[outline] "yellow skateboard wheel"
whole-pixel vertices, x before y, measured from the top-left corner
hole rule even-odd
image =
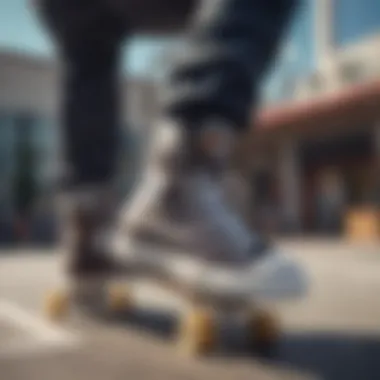
[[[44,302],[44,315],[49,319],[53,321],[59,320],[65,317],[69,311],[70,303],[69,295],[65,291],[61,290],[54,290],[46,295]]]
[[[216,344],[216,324],[214,316],[210,311],[203,309],[196,309],[185,315],[181,323],[178,340],[179,339],[180,350],[186,354],[192,356],[196,356],[206,354],[212,351]]]

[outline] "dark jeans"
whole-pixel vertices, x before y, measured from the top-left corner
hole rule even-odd
[[[178,17],[184,17],[183,9],[179,9],[180,0],[41,0],[41,13],[53,34],[65,65],[63,78],[64,100],[62,117],[66,147],[66,157],[70,170],[70,180],[72,184],[100,183],[111,179],[115,170],[119,132],[118,91],[119,61],[122,44],[129,34],[139,27],[139,22],[149,30],[149,19],[153,29],[161,27],[157,20],[164,19],[166,13],[178,11]],[[286,23],[296,0],[204,0],[189,26],[183,53],[173,67],[166,88],[167,94],[163,113],[181,119],[188,125],[199,125],[199,121],[215,117],[226,120],[235,128],[243,128],[248,125],[259,81],[271,61]],[[166,10],[159,3],[173,6]],[[175,19],[175,14],[171,14],[168,23]],[[152,6],[152,14],[147,13]],[[144,12],[151,17],[144,17]]]

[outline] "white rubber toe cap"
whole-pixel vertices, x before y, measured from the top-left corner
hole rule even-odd
[[[210,264],[205,265],[190,257],[184,259],[176,260],[172,258],[167,263],[170,267],[170,272],[182,281],[202,291],[226,296],[278,301],[291,299],[300,298],[306,295],[308,291],[308,277],[301,265],[286,257],[284,254],[272,252],[250,266],[243,268],[228,268]]]
[[[226,296],[249,298],[278,301],[304,297],[308,293],[309,285],[309,279],[303,267],[280,252],[275,251],[269,252],[262,258],[243,268],[228,268],[205,262],[196,256],[177,254],[168,254],[165,250],[160,251],[157,247],[153,250],[145,248],[133,249],[127,244],[125,239],[114,241],[114,253],[131,265],[143,264],[151,268],[155,267],[169,274],[185,284],[201,291]]]
[[[304,269],[301,265],[290,259],[281,253],[272,253],[267,256],[256,266],[252,268],[252,287],[255,297],[266,299],[278,299],[299,298],[304,296],[308,293],[309,284],[308,277]]]

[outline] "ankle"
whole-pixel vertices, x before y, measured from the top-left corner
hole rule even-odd
[[[151,166],[158,167],[166,172],[175,173],[200,169],[224,167],[229,164],[236,141],[236,134],[233,128],[226,123],[220,120],[212,119],[195,127],[184,123],[172,121],[164,121],[157,126],[155,135],[153,136],[150,160]]]

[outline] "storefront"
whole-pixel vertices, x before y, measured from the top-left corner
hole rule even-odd
[[[34,237],[39,240],[50,237],[52,232],[48,230],[52,223],[52,199],[59,155],[57,129],[41,116],[27,112],[23,112],[12,110],[3,110],[0,114],[0,131],[1,151],[0,180],[2,184],[2,189],[0,201],[1,241],[13,239],[19,240]],[[43,229],[45,237],[40,233]]]
[[[302,173],[303,224],[306,230],[333,233],[341,232],[344,227],[344,217],[347,210],[353,207],[360,207],[370,200],[373,188],[372,179],[373,166],[375,161],[375,153],[372,145],[371,134],[368,129],[363,131],[351,132],[333,137],[319,139],[312,141],[305,141],[299,148],[299,159],[301,163]]]
[[[358,86],[315,100],[261,111],[258,117],[251,141],[251,162],[256,160],[256,152],[265,150],[266,146],[277,146],[277,163],[267,170],[270,176],[271,190],[264,190],[271,199],[277,216],[279,229],[283,230],[292,223],[299,226],[299,231],[305,233],[341,234],[347,232],[347,218],[353,213],[364,209],[376,214],[378,209],[380,194],[379,180],[380,176],[379,122],[380,118],[380,81]]]
[[[46,232],[53,226],[56,219],[54,203],[54,186],[62,164],[60,159],[62,142],[58,125],[59,120],[58,115],[60,93],[59,88],[59,71],[55,61],[26,55],[20,53],[0,52],[0,126],[0,243],[14,240],[19,241],[21,237],[15,237],[15,224],[25,224],[18,223],[21,204],[28,204],[32,209],[30,216],[30,234],[38,241],[44,240],[44,236],[51,234]],[[121,121],[128,129],[134,126],[133,137],[124,130],[120,140],[126,143],[121,146],[121,163],[119,169],[121,194],[129,191],[139,172],[138,162],[141,158],[138,151],[144,148],[140,142],[149,131],[144,128],[157,113],[158,94],[155,82],[139,79],[123,80],[121,84]],[[22,236],[24,227],[17,228]]]

